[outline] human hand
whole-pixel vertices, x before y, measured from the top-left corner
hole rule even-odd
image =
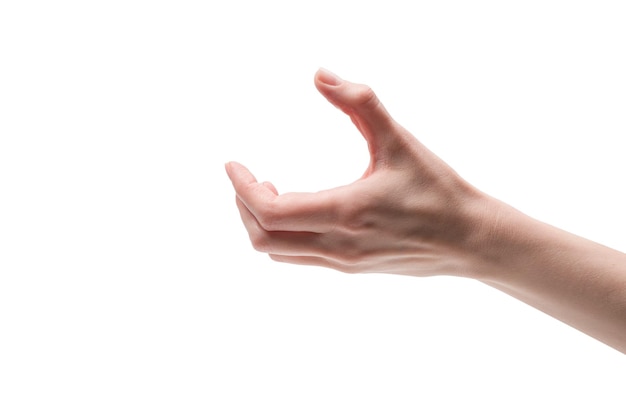
[[[276,261],[327,267],[350,273],[368,272],[391,273],[416,276],[453,275],[475,278],[537,308],[626,353],[626,254],[579,237],[533,219],[505,204],[482,193],[469,184],[392,119],[371,89],[366,86],[344,81],[323,69],[315,75],[316,88],[333,104],[349,116],[365,138],[370,151],[370,163],[362,177],[351,184],[315,193],[279,193],[271,183],[259,183],[245,167],[235,162],[227,163],[226,168],[237,194],[236,202],[254,248],[267,253]]]
[[[471,276],[476,263],[476,248],[483,229],[487,199],[392,119],[370,87],[342,80],[328,71],[321,69],[315,75],[315,86],[331,103],[347,114],[366,140],[370,155],[370,163],[362,177],[351,184],[315,193],[279,193],[271,183],[257,181],[248,169],[234,161],[225,165],[236,192],[236,203],[254,248],[269,255],[273,260],[297,264],[323,266],[350,273],[368,272],[391,273],[416,276],[449,275]]]

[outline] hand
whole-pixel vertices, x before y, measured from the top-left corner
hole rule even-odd
[[[279,193],[271,183],[259,183],[245,167],[235,162],[227,163],[226,168],[236,192],[236,202],[245,226],[255,249],[269,254],[274,261],[329,267],[348,273],[368,272],[391,273],[418,276],[443,275],[472,275],[476,244],[483,222],[486,197],[463,180],[449,167],[391,118],[373,91],[367,86],[344,81],[326,70],[319,70],[315,76],[315,86],[330,102],[347,114],[366,140],[370,155],[370,162],[363,176],[352,184],[315,193]]]
[[[237,193],[236,202],[254,247],[277,261],[328,267],[349,273],[366,272],[392,273],[416,276],[449,275],[472,277],[527,303],[626,353],[626,254],[571,234],[533,219],[505,204],[480,192],[466,182],[390,117],[372,90],[365,86],[344,81],[323,69],[315,75],[315,86],[329,101],[348,115],[367,141],[371,159],[365,174],[352,184],[316,193],[293,193],[279,194],[271,183],[259,183],[243,165],[232,162],[225,167]]]

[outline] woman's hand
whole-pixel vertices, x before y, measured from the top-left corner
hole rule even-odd
[[[342,80],[326,70],[319,70],[315,77],[315,86],[329,101],[348,115],[367,141],[370,155],[370,163],[364,175],[352,184],[316,193],[278,193],[271,183],[259,183],[243,165],[232,162],[225,167],[237,193],[237,206],[255,249],[267,253],[276,261],[329,267],[346,272],[369,272],[392,273],[419,276],[444,275],[471,275],[475,264],[477,243],[483,234],[485,211],[489,199],[465,182],[447,165],[433,154],[391,118],[370,87]]]
[[[472,277],[527,303],[626,353],[626,254],[579,237],[533,219],[473,188],[390,117],[370,88],[342,80],[321,69],[315,76],[316,87],[328,100],[348,115],[367,141],[371,158],[365,174],[353,184],[317,193],[288,193],[280,195],[270,183],[258,183],[252,174],[240,164],[230,162],[226,167],[237,194],[237,205],[254,247],[279,261],[328,267],[347,272],[379,272],[418,276],[451,275]]]

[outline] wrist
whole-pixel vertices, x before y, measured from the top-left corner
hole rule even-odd
[[[462,275],[471,278],[485,280],[501,280],[517,267],[517,260],[527,259],[531,252],[537,250],[537,245],[533,243],[533,238],[527,234],[531,231],[537,231],[540,223],[506,204],[481,192],[477,192],[468,210],[468,218],[471,225],[471,233],[466,244],[466,257],[465,270]]]

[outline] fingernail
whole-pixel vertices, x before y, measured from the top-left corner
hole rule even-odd
[[[323,83],[332,86],[336,86],[340,85],[343,81],[342,79],[333,73],[321,67],[318,71],[318,80]]]

